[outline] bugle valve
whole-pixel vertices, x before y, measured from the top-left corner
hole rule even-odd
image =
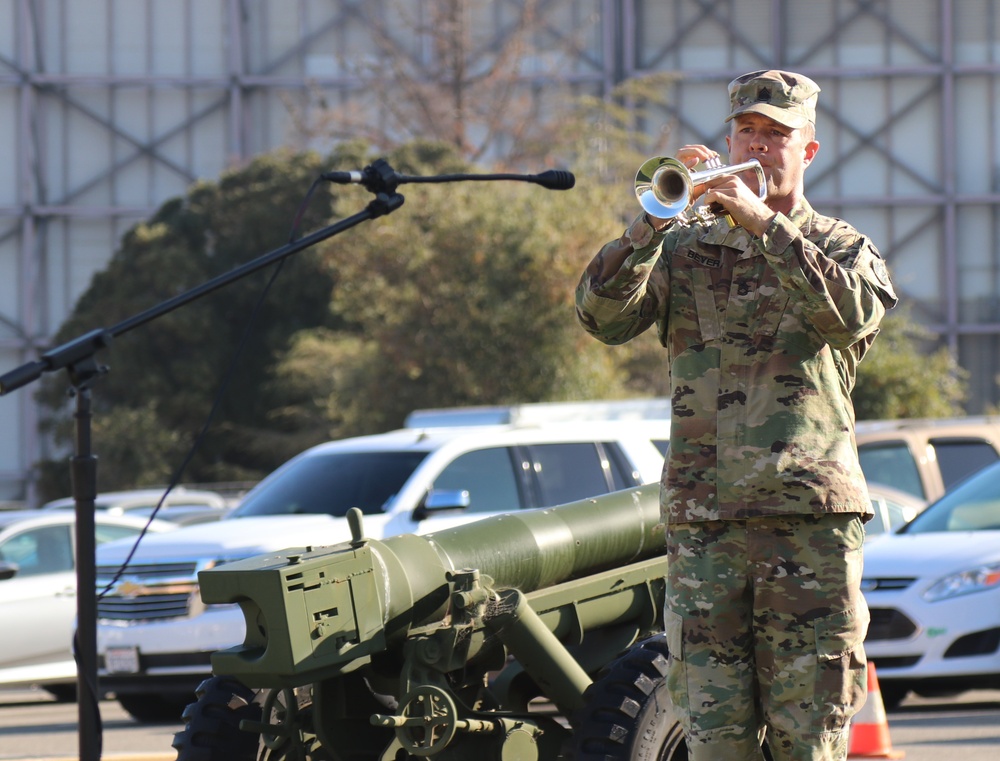
[[[736,165],[719,165],[715,158],[716,165],[696,172],[692,172],[683,163],[672,157],[653,157],[643,163],[636,174],[635,183],[635,192],[641,206],[651,216],[666,219],[678,217],[692,205],[696,199],[694,192],[696,187],[717,177],[725,175],[733,175],[752,170],[756,172],[759,198],[763,201],[767,197],[766,179],[759,161],[755,158]],[[722,207],[698,214],[703,220],[722,211]]]

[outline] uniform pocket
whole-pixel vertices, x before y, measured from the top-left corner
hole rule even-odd
[[[691,726],[690,698],[687,674],[687,665],[684,661],[683,654],[683,617],[668,609],[664,609],[664,631],[669,653],[668,669],[666,676],[666,682],[668,691],[675,710],[675,714],[687,734],[691,732]]]
[[[691,271],[691,277],[693,284],[693,293],[696,306],[698,324],[702,341],[707,342],[718,340],[722,335],[722,327],[713,289],[713,281],[710,271],[704,268],[696,268]]]
[[[867,662],[863,644],[869,621],[869,614],[866,607],[839,612],[819,619],[814,624],[817,658],[814,703],[816,709],[813,715],[814,731],[821,732],[839,731],[845,728],[851,719],[864,703],[867,692]]]
[[[665,608],[664,613],[664,628],[665,636],[670,656],[675,659],[679,660],[683,660],[683,617],[671,610]]]
[[[820,663],[842,657],[861,647],[868,627],[869,615],[867,608],[861,610],[853,609],[840,612],[817,619],[814,625],[816,640],[817,658]]]
[[[776,288],[773,292],[766,296],[761,296],[758,305],[758,318],[753,330],[753,336],[758,337],[773,337],[777,332],[782,319],[790,302],[789,298],[780,288]]]

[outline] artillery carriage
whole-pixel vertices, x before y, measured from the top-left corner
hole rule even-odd
[[[244,643],[212,655],[213,677],[202,684],[185,713],[186,727],[174,737],[179,761],[286,761],[378,761],[500,759],[504,761],[555,761],[559,759],[683,759],[688,755],[665,689],[666,645],[663,634],[664,539],[655,484],[552,508],[511,513],[422,536],[407,534],[380,540],[365,539],[360,511],[350,514],[352,540],[338,546],[297,548],[216,567],[199,575],[204,603],[239,603],[247,623]]]

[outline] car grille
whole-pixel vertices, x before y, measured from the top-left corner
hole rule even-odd
[[[951,658],[994,654],[1000,647],[1000,628],[995,628],[966,635],[953,642],[942,657],[946,659]]]
[[[866,593],[876,591],[899,591],[907,589],[917,579],[902,577],[885,577],[881,578],[864,578],[861,585],[862,591]]]
[[[185,617],[189,615],[192,601],[197,599],[198,586],[196,573],[198,568],[194,562],[177,563],[129,565],[121,576],[107,589],[119,570],[117,566],[100,566],[96,569],[98,594],[97,615],[99,619],[111,620],[140,621]]]
[[[870,608],[871,620],[866,638],[869,641],[901,639],[905,639],[913,635],[917,630],[916,625],[906,616],[898,610],[881,608]]]
[[[915,666],[922,658],[919,654],[914,656],[882,656],[870,659],[870,662],[874,663],[879,669],[890,669],[905,668]]]

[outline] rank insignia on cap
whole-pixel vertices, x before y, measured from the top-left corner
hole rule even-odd
[[[729,84],[730,114],[725,118],[727,122],[744,113],[758,113],[793,129],[799,129],[810,123],[815,124],[816,108],[820,87],[809,78],[797,73],[777,70],[751,72],[735,79]]]

